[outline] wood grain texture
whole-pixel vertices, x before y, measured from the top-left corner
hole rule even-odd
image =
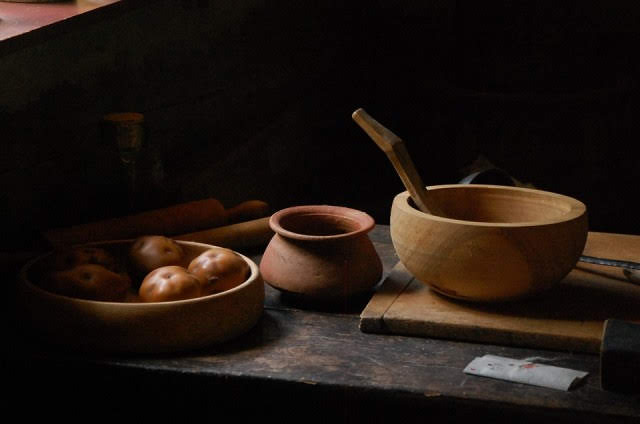
[[[368,304],[361,314],[360,329],[365,332],[384,332],[384,323],[383,316],[406,288],[413,280],[413,277],[399,261],[394,267],[386,278],[383,284]]]
[[[77,399],[88,399],[86,406],[99,406],[102,398],[94,395],[119,387],[118,393],[125,397],[164,405],[162,409],[131,409],[131,414],[152,414],[159,411],[202,416],[218,416],[221,412],[238,405],[236,396],[252,399],[262,418],[275,417],[278,422],[291,422],[287,417],[304,417],[311,405],[314,412],[304,422],[328,422],[313,419],[317,416],[351,413],[351,419],[341,419],[335,422],[388,422],[401,410],[404,422],[424,422],[424,415],[445,417],[449,423],[464,422],[475,415],[492,418],[490,422],[532,422],[545,418],[553,422],[623,422],[640,414],[640,406],[631,399],[612,395],[599,389],[597,356],[553,353],[555,365],[584,370],[590,373],[586,384],[570,392],[559,392],[496,380],[469,377],[461,371],[473,358],[489,352],[507,357],[521,358],[546,355],[540,351],[471,343],[455,343],[432,339],[365,334],[359,331],[357,316],[270,307],[266,309],[259,323],[245,335],[229,343],[179,356],[82,358],[48,351],[45,359],[35,361],[38,365],[49,364],[49,368],[36,368],[38,377],[46,376],[42,388],[49,387],[62,376],[76,387],[96,387],[90,396],[81,394]],[[184,398],[191,407],[184,409]],[[242,407],[235,411],[243,416]],[[55,400],[55,391],[48,391]],[[362,417],[376,418],[368,421]]]
[[[526,188],[476,184],[434,185],[429,188],[430,194],[445,212],[443,217],[423,213],[414,207],[407,192],[397,194],[392,204],[390,229],[394,246],[401,261],[410,272],[438,292],[457,299],[492,302],[517,299],[546,291],[567,275],[577,261],[584,247],[588,230],[586,206],[577,200],[560,194]]]
[[[123,417],[182,421],[192,416],[198,420],[223,416],[255,419],[256,412],[262,421],[320,423],[372,423],[397,421],[400,412],[403,423],[424,423],[426,419],[449,423],[467,423],[486,420],[493,423],[618,423],[637,422],[640,417],[640,404],[636,398],[605,392],[600,387],[598,356],[594,355],[445,340],[441,339],[363,333],[358,327],[358,314],[368,302],[350,305],[348,310],[289,302],[280,292],[266,286],[265,311],[256,326],[246,334],[225,344],[183,354],[131,356],[82,356],[39,343],[15,327],[11,333],[10,356],[11,371],[6,377],[10,387],[8,404],[27,419],[43,411],[48,416],[70,398],[78,408],[101,412],[101,416],[121,421]],[[584,384],[569,392],[556,392],[543,388],[465,375],[461,370],[474,358],[488,353],[513,358],[545,357],[554,365],[587,371],[589,375]],[[389,237],[388,226],[377,226],[370,234],[383,262],[387,274],[397,261]],[[34,381],[39,392],[48,394],[39,399],[39,408],[33,408]],[[115,393],[120,401],[104,409],[105,399],[112,399]],[[261,252],[249,256],[259,263]]]
[[[413,280],[382,315],[375,316],[374,312],[379,313],[377,293],[361,315],[361,320],[372,321],[382,320],[385,325],[360,324],[363,329],[400,334],[559,350],[599,353],[603,324],[606,319],[615,318],[633,321],[640,321],[640,287],[627,283],[621,268],[579,263],[553,290],[533,298],[515,302],[485,304],[457,301],[438,294],[417,279]],[[640,257],[640,236],[599,233],[589,233],[585,252],[597,256],[636,260]]]

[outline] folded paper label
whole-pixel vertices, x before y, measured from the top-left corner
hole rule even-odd
[[[476,358],[466,366],[464,373],[475,375],[515,382],[567,391],[584,379],[589,374],[586,372],[530,362],[530,361],[514,359],[490,355]]]

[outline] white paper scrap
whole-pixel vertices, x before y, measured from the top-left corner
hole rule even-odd
[[[491,355],[484,355],[486,356],[476,358],[466,366],[464,373],[475,375],[515,382],[551,388],[565,391],[569,390],[577,384],[589,374],[586,372],[553,366],[535,363],[524,360],[513,359]]]

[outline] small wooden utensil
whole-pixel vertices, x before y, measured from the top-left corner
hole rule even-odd
[[[353,120],[359,125],[388,157],[416,205],[423,212],[434,215],[442,216],[444,215],[439,207],[429,195],[427,190],[420,177],[402,139],[386,128],[369,115],[364,109],[358,108],[352,115]]]

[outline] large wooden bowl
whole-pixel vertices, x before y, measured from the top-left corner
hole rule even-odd
[[[566,275],[576,264],[585,246],[588,230],[586,206],[580,201],[560,194],[524,188],[490,185],[459,185],[428,186],[429,193],[442,208],[446,218],[420,212],[414,205],[407,191],[397,194],[392,205],[390,227],[393,244],[400,261],[417,278],[441,294],[455,298],[474,301],[500,301],[520,298],[547,290]]]
[[[263,311],[264,299],[264,285],[256,263],[240,254],[250,267],[250,277],[242,284],[226,291],[212,295],[179,301],[142,303],[106,302],[79,299],[58,295],[44,290],[35,283],[41,274],[48,254],[32,260],[21,269],[19,281],[20,309],[36,335],[61,346],[79,350],[119,353],[154,353],[178,351],[200,348],[231,339],[247,331],[257,322]],[[176,241],[183,247],[187,258],[193,258],[213,246],[196,242]],[[111,251],[127,251],[133,240],[94,243],[90,246],[102,247]]]

